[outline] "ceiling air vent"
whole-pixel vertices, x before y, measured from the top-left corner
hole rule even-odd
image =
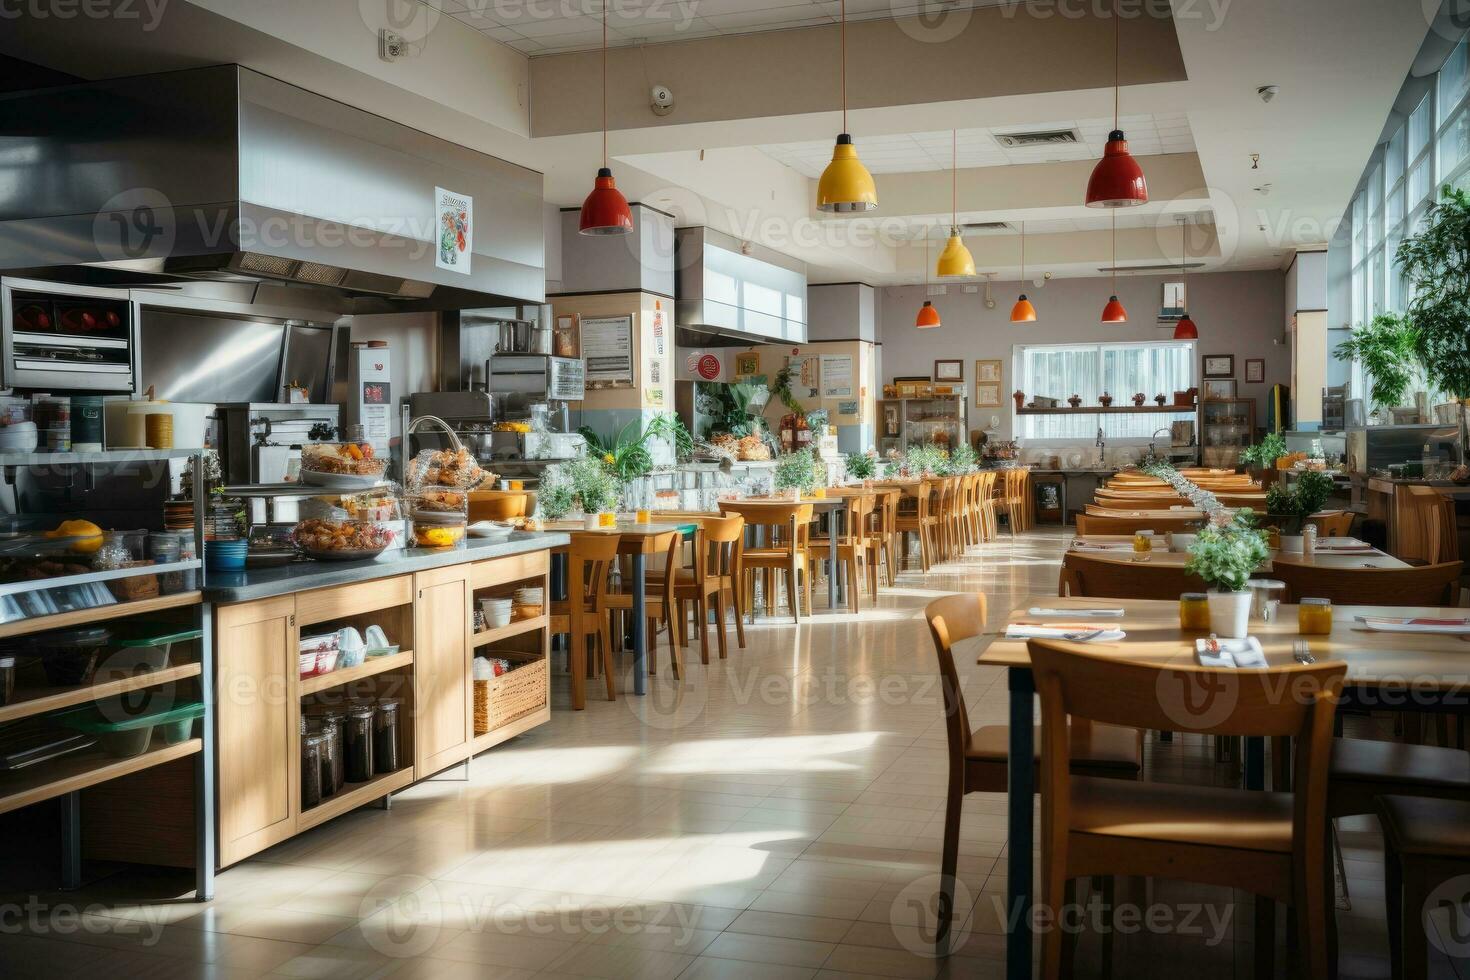
[[[1082,142],[1076,129],[1064,129],[1032,132],[993,134],[994,138],[1000,145],[1009,149],[1041,147],[1051,147],[1059,145],[1076,144]]]
[[[1169,263],[1165,264],[1139,265],[1111,267],[1099,267],[1098,271],[1103,274],[1155,273],[1177,271],[1181,269],[1180,263]],[[1185,264],[1184,268],[1191,269],[1198,269],[1206,267],[1204,262],[1193,262]]]
[[[974,222],[962,224],[962,230],[967,234],[986,234],[1007,233],[1013,231],[1012,227],[1006,222]]]

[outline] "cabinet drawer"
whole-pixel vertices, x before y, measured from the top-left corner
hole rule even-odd
[[[490,560],[476,563],[473,567],[471,575],[471,589],[478,589],[546,575],[549,565],[549,551],[541,551],[528,554]]]
[[[297,621],[301,627],[360,614],[369,613],[411,603],[413,592],[412,575],[404,575],[300,593],[295,596]]]

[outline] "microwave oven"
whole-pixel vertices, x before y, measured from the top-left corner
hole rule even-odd
[[[0,387],[44,391],[83,391],[126,394],[135,392],[139,370],[137,310],[128,290],[55,283],[37,280],[0,278]]]

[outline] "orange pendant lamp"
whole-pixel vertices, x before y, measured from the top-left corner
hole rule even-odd
[[[1196,340],[1199,336],[1197,327],[1187,311],[1187,233],[1185,220],[1181,218],[1181,271],[1184,288],[1184,296],[1186,307],[1183,317],[1177,322],[1173,335],[1174,340]]]
[[[968,248],[964,245],[957,219],[957,131],[952,131],[952,223],[948,240],[938,260],[936,275],[942,278],[973,277],[977,274],[973,257]]]
[[[1111,238],[1112,242],[1111,250],[1112,254],[1111,272],[1112,280],[1112,292],[1100,318],[1102,323],[1116,323],[1127,322],[1126,310],[1116,294],[1116,219],[1115,214],[1112,218]]]
[[[1023,291],[1014,305],[1010,315],[1010,321],[1014,323],[1025,322],[1034,322],[1037,318],[1036,310]],[[1020,276],[1024,290],[1025,274],[1025,243],[1024,220],[1021,224],[1021,271]]]
[[[925,233],[925,255],[924,259],[925,281],[925,299],[916,318],[916,329],[922,329],[938,328],[942,326],[940,314],[927,297],[929,281],[928,271],[929,267],[929,235],[927,227]]]
[[[611,171],[607,164],[607,38],[606,5],[603,14],[602,64],[603,86],[603,161],[595,179],[594,188],[584,201],[580,214],[579,233],[585,235],[616,235],[630,233],[633,229],[633,218],[627,200],[617,188]]]
[[[837,137],[832,158],[819,179],[817,207],[819,211],[833,213],[859,213],[875,210],[878,205],[876,186],[871,174],[860,161],[847,126],[847,111],[845,93],[845,59],[846,44],[845,0],[840,5],[840,34],[841,42],[840,79],[842,114],[842,131]]]
[[[1115,121],[1100,161],[1096,164],[1088,183],[1085,202],[1088,207],[1111,208],[1130,207],[1145,204],[1148,200],[1147,184],[1142,168],[1129,152],[1127,140],[1119,124],[1119,16],[1117,0],[1114,0],[1112,15],[1114,27]]]

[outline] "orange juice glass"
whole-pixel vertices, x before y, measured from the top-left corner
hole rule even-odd
[[[1304,598],[1299,601],[1298,610],[1298,621],[1299,633],[1303,635],[1323,635],[1330,634],[1332,627],[1332,605],[1330,599],[1320,598]]]
[[[599,526],[606,528],[616,527],[617,514],[609,511],[600,513],[599,518]]]
[[[650,511],[647,509],[638,509],[635,513],[635,523],[644,524],[650,523],[651,519]]]

